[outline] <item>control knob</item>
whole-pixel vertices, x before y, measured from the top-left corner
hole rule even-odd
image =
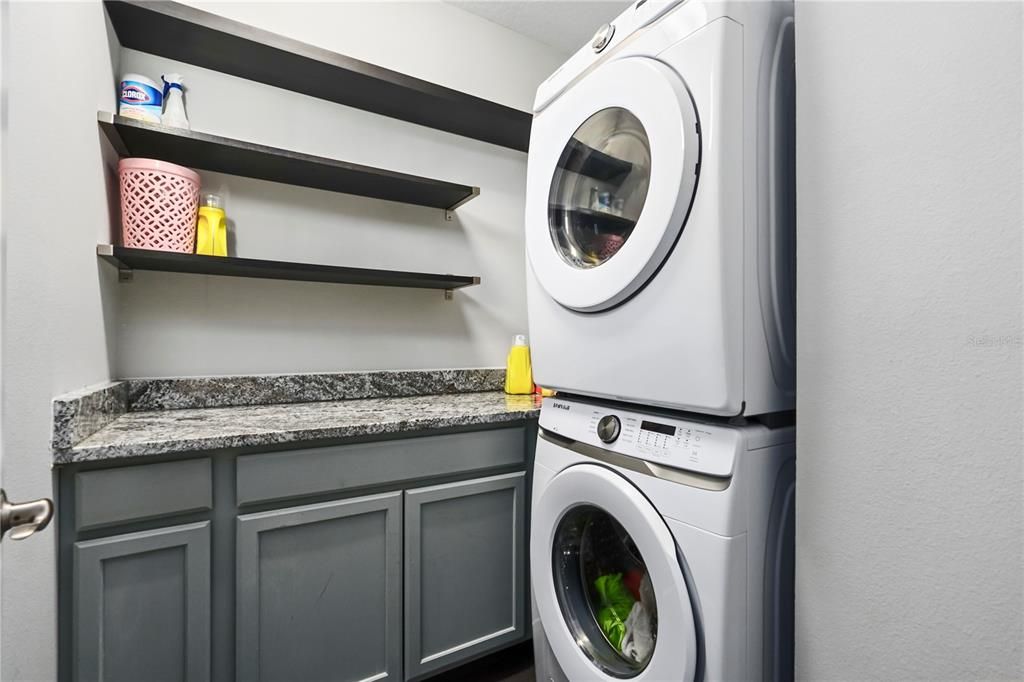
[[[615,31],[615,24],[607,23],[599,28],[592,39],[591,46],[592,50],[596,53],[600,53],[610,43]]]
[[[621,424],[619,418],[614,415],[605,415],[599,421],[597,427],[597,434],[600,440],[605,443],[612,443],[618,438],[621,428]]]

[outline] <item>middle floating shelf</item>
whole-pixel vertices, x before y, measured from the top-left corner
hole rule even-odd
[[[99,243],[96,255],[118,267],[124,276],[134,270],[141,270],[284,280],[433,289],[450,290],[480,284],[480,277],[347,267],[230,257],[211,256],[122,247]]]
[[[120,155],[158,159],[193,168],[294,185],[448,210],[452,210],[479,195],[479,188],[455,183],[346,162],[179,128],[144,122],[99,111],[98,120],[103,132]]]

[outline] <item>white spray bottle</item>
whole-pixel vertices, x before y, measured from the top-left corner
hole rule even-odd
[[[185,110],[183,99],[183,79],[181,75],[176,73],[161,75],[164,85],[164,91],[163,95],[165,106],[161,121],[165,125],[182,128],[191,129]]]

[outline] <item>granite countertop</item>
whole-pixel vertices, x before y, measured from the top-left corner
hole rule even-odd
[[[128,411],[117,416],[90,435],[68,447],[54,449],[53,462],[59,464],[117,458],[150,456],[228,448],[260,447],[287,443],[381,435],[454,427],[506,423],[524,420],[539,415],[539,401],[532,396],[509,396],[499,391],[485,391],[402,397],[383,397],[310,402]]]

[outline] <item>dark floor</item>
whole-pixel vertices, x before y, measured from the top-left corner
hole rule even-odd
[[[532,642],[527,641],[430,678],[429,682],[535,682],[533,659]]]

